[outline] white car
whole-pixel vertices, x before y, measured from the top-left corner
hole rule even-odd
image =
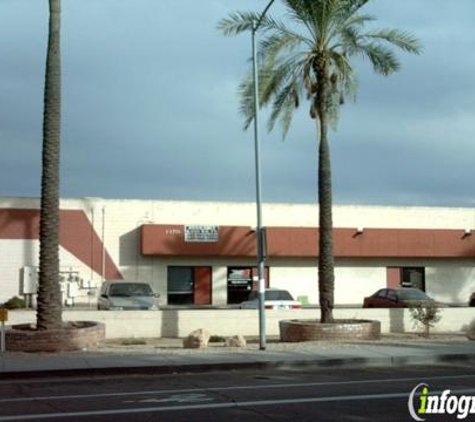
[[[295,300],[289,292],[285,290],[275,289],[267,289],[265,292],[265,301],[264,303],[265,309],[280,310],[299,309],[303,308],[300,302]],[[252,294],[252,300],[245,301],[240,304],[240,309],[258,309],[259,306],[258,293],[254,291]]]
[[[103,283],[98,300],[98,310],[158,310],[158,305],[157,298],[161,295],[153,292],[151,286],[147,283],[139,282],[117,281],[107,281]]]

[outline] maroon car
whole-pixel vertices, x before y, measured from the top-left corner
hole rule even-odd
[[[443,305],[437,302],[436,302],[421,290],[414,288],[384,288],[379,290],[371,296],[364,298],[363,308],[404,308],[420,304],[424,305],[429,304],[434,304],[438,306]]]

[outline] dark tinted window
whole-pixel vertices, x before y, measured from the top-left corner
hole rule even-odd
[[[388,293],[387,296],[389,300],[393,301],[397,301],[398,299],[398,297],[395,291],[393,290],[388,289]]]
[[[425,267],[403,267],[401,275],[402,276],[401,283],[402,287],[413,288],[418,289],[424,291],[425,289]]]
[[[379,290],[376,294],[376,297],[379,298],[386,298],[387,294],[387,289],[383,289]]]
[[[420,290],[414,289],[409,289],[405,290],[402,290],[398,291],[398,295],[401,301],[402,300],[431,300],[431,298],[425,294],[425,293]]]
[[[125,297],[138,296],[152,296],[153,294],[151,288],[148,284],[138,283],[119,283],[110,285],[109,294],[111,296],[121,296]]]
[[[185,293],[192,294],[194,289],[193,267],[168,267],[168,293],[179,293],[183,294]]]
[[[167,281],[168,295],[168,304],[173,305],[188,305],[194,303],[194,267],[182,266],[172,266],[168,268],[168,277]]]

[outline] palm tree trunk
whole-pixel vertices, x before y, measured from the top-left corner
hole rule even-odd
[[[319,254],[318,269],[319,299],[321,310],[321,323],[333,322],[334,288],[334,267],[333,244],[332,201],[332,190],[331,169],[330,150],[328,140],[328,127],[326,107],[326,93],[327,75],[325,64],[321,64],[317,72],[319,84],[317,95],[317,110],[319,125],[319,131],[318,174],[319,227]]]
[[[61,78],[60,53],[60,18],[61,0],[49,0],[50,15],[49,22],[49,35],[46,68],[44,100],[42,169],[40,226],[40,252],[39,285],[37,303],[37,328],[41,330],[61,328],[62,322],[61,295],[59,283],[59,174],[60,140]]]

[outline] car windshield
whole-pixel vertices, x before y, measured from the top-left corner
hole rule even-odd
[[[148,284],[138,283],[119,283],[110,285],[109,295],[112,296],[118,297],[118,296],[122,297],[145,296],[152,296],[153,294],[151,288]]]
[[[407,290],[400,290],[397,292],[400,300],[433,300],[428,296],[422,291],[417,289],[409,289]]]

